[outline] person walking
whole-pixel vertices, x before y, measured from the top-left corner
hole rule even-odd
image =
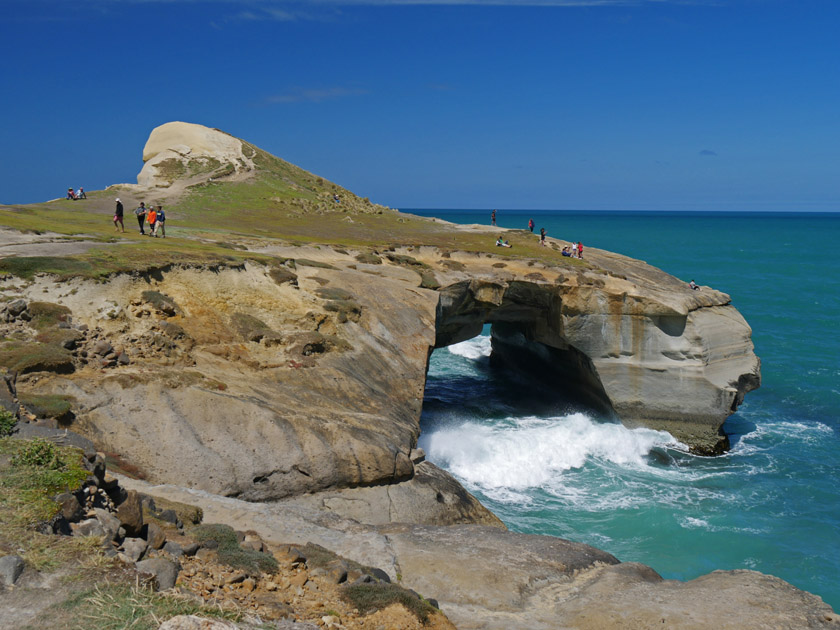
[[[147,218],[149,225],[149,236],[156,236],[155,230],[156,226],[157,219],[157,215],[156,211],[154,207],[150,207],[149,211],[147,214]]]
[[[543,226],[540,230],[540,245],[542,246],[546,246],[545,237],[546,239],[546,231],[544,227]]]
[[[161,237],[164,238],[166,237],[165,232],[165,219],[166,221],[165,213],[161,205],[157,205],[157,222],[155,231],[157,236],[158,229],[161,233]]]
[[[120,230],[124,233],[125,231],[123,219],[124,211],[123,205],[118,197],[116,199],[116,205],[115,212],[113,220],[115,226],[115,230],[119,232]]]
[[[491,224],[492,226],[496,226],[496,211],[497,210],[493,209],[491,215]]]
[[[144,227],[147,213],[147,209],[144,202],[141,202],[139,207],[134,211],[138,221],[140,234],[145,235]]]

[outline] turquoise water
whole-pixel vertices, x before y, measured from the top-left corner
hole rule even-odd
[[[840,214],[720,213],[639,213],[498,211],[498,225],[523,229],[530,217],[551,236],[639,258],[678,277],[727,292],[752,327],[756,353],[762,358],[762,388],[752,393],[724,427],[735,445],[729,454],[716,458],[693,457],[667,434],[643,429],[632,431],[581,413],[540,414],[529,405],[535,394],[489,364],[489,334],[434,353],[430,365],[420,442],[431,460],[453,473],[514,531],[554,535],[595,545],[626,561],[643,561],[667,578],[691,579],[715,569],[753,569],[780,577],[819,596],[840,611],[840,336],[836,327],[840,319]],[[409,211],[462,223],[489,223],[489,211],[435,211]]]

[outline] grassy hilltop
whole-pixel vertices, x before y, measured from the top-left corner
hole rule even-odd
[[[505,231],[514,248],[495,248],[496,233],[488,226],[486,232],[460,229],[442,221],[405,214],[374,203],[243,141],[243,152],[255,165],[245,176],[233,172],[233,166],[212,159],[166,160],[157,167],[164,179],[179,186],[144,189],[136,185],[114,185],[102,191],[90,191],[86,200],[59,199],[37,204],[0,206],[0,227],[39,234],[52,233],[60,240],[94,242],[85,252],[62,256],[17,256],[0,259],[0,270],[26,277],[41,271],[66,276],[102,277],[116,272],[135,271],[176,263],[199,264],[237,263],[247,259],[268,261],[268,257],[249,251],[278,242],[297,244],[309,243],[361,249],[431,246],[446,250],[492,253],[500,257],[531,258],[554,264],[589,266],[560,256],[558,249],[539,247],[537,236],[524,230]],[[164,242],[139,235],[133,209],[141,202],[164,205],[167,215],[167,238]],[[124,203],[126,233],[116,233],[111,220],[116,196]],[[340,203],[335,203],[333,195],[339,195]]]

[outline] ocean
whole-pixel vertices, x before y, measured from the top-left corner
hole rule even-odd
[[[688,580],[717,569],[752,569],[777,576],[820,597],[840,611],[840,335],[837,330],[840,319],[840,213],[608,212],[498,210],[498,225],[524,229],[530,217],[549,235],[641,259],[677,277],[726,292],[751,326],[756,353],[762,360],[762,388],[747,395],[745,402],[723,427],[734,445],[728,455],[712,458],[693,456],[668,434],[644,429],[630,430],[581,411],[548,415],[536,413],[530,401],[538,394],[490,363],[489,326],[476,338],[432,353],[422,414],[420,443],[429,460],[446,469],[515,531],[558,536],[602,548],[622,560],[648,564],[666,578]],[[489,224],[489,210],[405,210],[454,222]]]

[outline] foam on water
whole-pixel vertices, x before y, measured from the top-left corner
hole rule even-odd
[[[489,357],[491,353],[491,337],[482,335],[466,341],[451,345],[447,347],[448,352],[452,354],[472,360],[478,360],[482,358]]]
[[[668,433],[646,429],[628,429],[619,424],[599,423],[581,412],[562,417],[538,418],[532,416],[506,419],[491,425],[474,422],[466,422],[433,430],[421,438],[421,443],[431,459],[441,464],[469,485],[487,490],[522,490],[530,488],[552,488],[563,484],[562,475],[566,471],[583,467],[589,459],[626,466],[646,466],[645,458],[655,446],[670,446],[676,442]]]

